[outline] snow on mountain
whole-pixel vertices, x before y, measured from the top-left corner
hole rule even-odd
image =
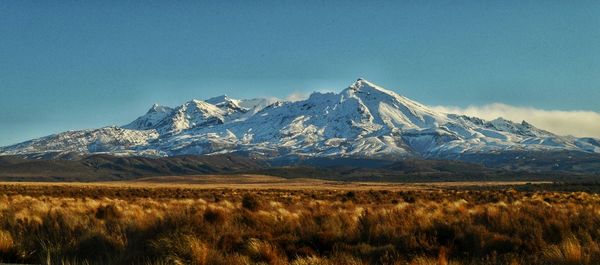
[[[174,108],[155,105],[145,114],[131,123],[120,128],[110,127],[94,130],[67,132],[30,141],[0,149],[1,155],[49,152],[75,152],[86,153],[109,152],[125,154],[162,155],[207,154],[235,152],[254,153],[272,157],[289,156],[332,157],[360,157],[394,159],[416,156],[438,158],[453,157],[459,154],[495,153],[513,151],[576,151],[600,153],[600,141],[596,139],[561,136],[539,129],[526,122],[516,123],[500,118],[491,121],[487,121],[474,117],[436,112],[428,107],[363,79],[359,79],[340,93],[314,93],[306,100],[291,102],[282,102],[264,99],[240,100],[230,98],[225,95],[205,100],[192,100]]]
[[[155,128],[155,126],[164,120],[169,116],[173,114],[174,110],[172,108],[155,104],[154,104],[146,114],[138,118],[131,123],[127,125],[123,126],[123,128],[135,130],[147,130]]]
[[[226,112],[228,117],[228,121],[237,121],[244,120],[253,115],[267,106],[276,102],[275,100],[264,99],[260,98],[254,99],[245,99],[241,100],[229,98],[227,95],[220,96],[208,99],[206,102],[214,105]]]
[[[249,109],[249,113],[253,115],[254,114],[266,107],[273,104],[277,103],[279,101],[275,98],[256,98],[252,99],[246,99],[240,100],[238,101],[239,106],[243,107],[244,108]]]
[[[191,128],[223,124],[229,122],[245,120],[268,105],[274,102],[273,100],[263,99],[239,100],[230,98],[225,95],[203,100],[196,100],[196,99],[189,101],[178,107],[172,108],[155,104],[151,108],[146,114],[138,118],[131,123],[122,127],[133,130],[149,130],[153,129],[162,134],[176,134],[180,132]]]
[[[154,129],[161,134],[175,134],[185,130],[199,126],[205,126],[223,124],[229,116],[233,115],[237,112],[243,112],[247,111],[233,105],[231,107],[228,105],[216,106],[204,101],[194,99],[183,104],[173,109],[154,105],[145,115],[140,117],[130,124],[123,126],[123,128],[135,130],[147,130]]]
[[[240,113],[244,113],[248,111],[248,109],[244,108],[239,105],[240,104],[240,100],[232,99],[226,96],[227,95],[224,95],[216,97],[206,100],[205,102],[213,105],[219,108],[228,114]]]
[[[131,130],[113,126],[96,129],[87,130],[69,131],[40,138],[28,141],[11,146],[5,147],[0,149],[0,154],[5,155],[28,154],[49,152],[56,153],[66,153],[70,152],[83,153],[106,153],[155,154],[153,153],[144,151],[145,147],[152,141],[158,138],[159,134],[153,130]]]
[[[176,108],[173,114],[161,122],[157,128],[159,132],[179,133],[181,131],[199,126],[206,126],[223,124],[226,116],[231,114],[216,106],[201,100],[191,100]]]

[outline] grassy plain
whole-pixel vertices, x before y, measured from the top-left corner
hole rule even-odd
[[[600,196],[591,192],[576,192],[545,191],[535,188],[553,185],[549,183],[526,184],[518,182],[420,183],[406,184],[341,182],[306,179],[287,179],[257,175],[231,176],[159,177],[147,178],[132,182],[78,183],[0,183],[0,262],[46,264],[291,264],[295,265],[382,264],[597,264],[600,259]]]

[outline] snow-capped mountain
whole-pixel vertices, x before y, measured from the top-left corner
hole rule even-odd
[[[112,153],[122,155],[170,156],[188,154],[210,154],[234,152],[260,155],[270,157],[346,157],[400,159],[408,157],[442,158],[455,157],[465,154],[484,154],[508,152],[549,151],[571,151],[600,153],[600,140],[557,135],[537,128],[526,122],[516,123],[500,118],[489,122],[475,117],[437,112],[426,106],[378,86],[363,79],[359,79],[340,93],[313,93],[307,100],[288,102],[263,99],[239,100],[223,96],[202,100],[192,100],[174,108],[155,105],[144,115],[123,127],[108,127],[92,130],[70,131],[0,148],[0,155],[54,153]]]

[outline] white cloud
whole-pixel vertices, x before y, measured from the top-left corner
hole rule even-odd
[[[293,92],[287,96],[285,100],[287,101],[291,101],[293,102],[307,99],[309,95],[305,93],[301,92]]]
[[[450,113],[463,114],[469,116],[473,116],[488,120],[492,120],[496,118],[501,117],[517,122],[524,120],[539,128],[561,135],[571,135],[581,137],[595,137],[600,138],[600,113],[591,111],[574,111],[546,110],[527,107],[512,106],[500,103],[496,103],[480,106],[470,106],[465,108],[448,106],[437,106],[431,107],[435,110]]]
[[[288,95],[283,99],[283,101],[287,101],[294,102],[308,99],[313,93],[335,93],[335,90],[327,88],[321,88],[311,92],[301,91],[294,91]]]

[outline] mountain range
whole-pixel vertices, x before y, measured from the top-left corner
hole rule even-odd
[[[431,159],[476,160],[480,157],[495,157],[507,155],[514,159],[525,158],[526,154],[549,153],[590,154],[596,156],[600,151],[600,139],[562,136],[538,128],[524,121],[518,123],[501,118],[489,121],[474,117],[438,112],[429,107],[362,79],[358,79],[347,88],[338,93],[313,93],[307,99],[293,102],[264,99],[239,100],[223,96],[202,100],[192,100],[176,107],[153,105],[148,112],[126,125],[64,132],[0,148],[0,155],[15,155],[30,158],[65,157],[81,155],[104,154],[119,156],[167,157],[186,155],[236,154],[251,157],[258,157],[275,161],[296,161],[300,159],[325,158],[363,158],[383,160]],[[536,160],[533,155],[526,159]]]

